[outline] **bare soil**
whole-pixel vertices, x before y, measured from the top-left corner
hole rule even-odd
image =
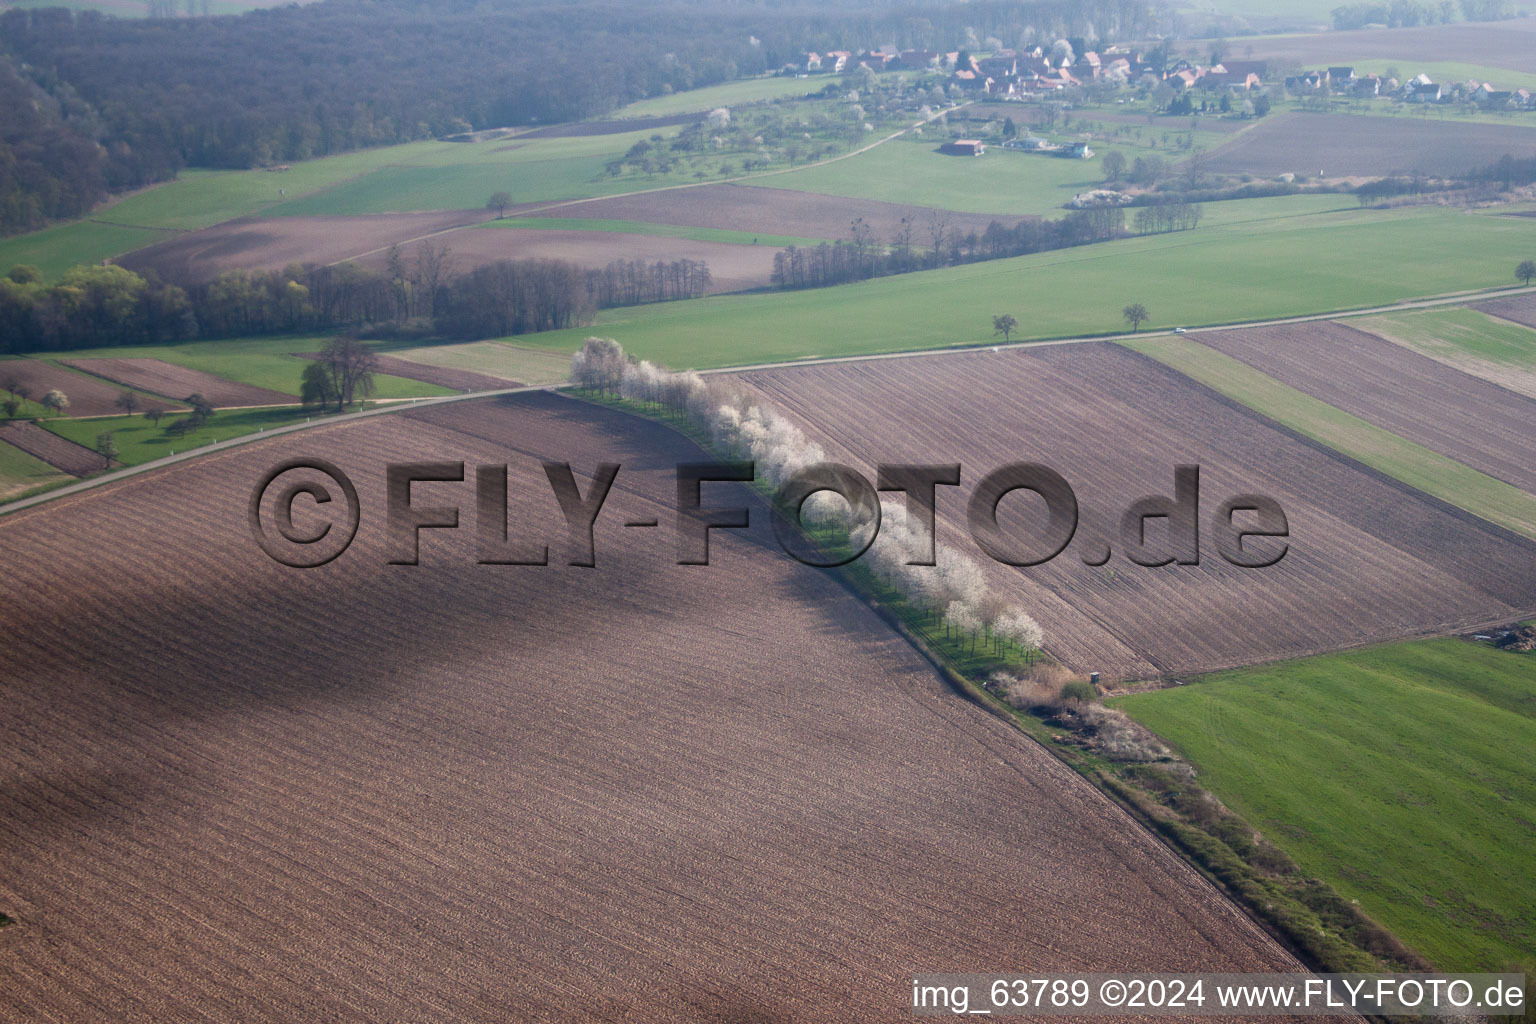
[[[1536,293],[1529,292],[1472,304],[1473,309],[1530,327],[1536,328]]]
[[[93,451],[57,435],[29,421],[11,421],[0,426],[0,439],[66,473],[76,476],[83,476],[105,469],[104,459]]]
[[[1536,73],[1536,25],[1530,17],[1498,22],[1469,22],[1409,28],[1355,30],[1241,39],[1229,45],[1232,59],[1261,59],[1296,64],[1312,69],[1362,60],[1385,60],[1394,62],[1405,77],[1416,74],[1415,61],[1445,61]],[[1509,88],[1509,84],[1496,81],[1494,85]]]
[[[189,284],[204,283],[231,269],[280,269],[291,264],[338,262],[368,251],[458,226],[482,222],[489,215],[483,210],[343,216],[240,218],[152,245],[119,258],[116,262],[136,272],[152,270],[165,280]]]
[[[1457,175],[1494,162],[1507,153],[1519,158],[1536,156],[1536,128],[1416,117],[1410,114],[1386,117],[1329,113],[1288,112],[1264,117],[1256,126],[1210,153],[1205,166],[1212,172],[1274,176],[1289,172],[1330,178],[1421,173],[1433,176]]]
[[[1536,467],[1529,455],[1536,443],[1536,401],[1354,328],[1336,323],[1319,322],[1229,331],[1213,331],[1193,336],[1208,346],[1244,362],[1290,386],[1410,440],[1536,494]]]
[[[117,383],[179,400],[199,393],[214,407],[231,407],[294,404],[294,396],[233,381],[152,358],[100,358],[64,360],[60,362]]]
[[[466,392],[493,390],[522,386],[520,382],[472,371],[433,366],[388,355],[376,354],[377,372],[388,375],[406,378]],[[320,353],[295,353],[299,358],[310,360],[319,358]]]
[[[971,552],[1043,624],[1049,651],[1074,669],[1125,679],[1206,671],[1521,617],[1536,609],[1535,544],[1358,465],[1267,420],[1150,359],[1107,342],[753,371],[742,376],[776,404],[800,417],[812,435],[849,463],[962,463],[962,490],[941,488],[942,537]],[[1015,460],[1040,462],[1057,470],[1075,488],[1081,521],[1069,548],[1046,565],[1017,569],[993,563],[974,546],[965,527],[965,496],[983,474]],[[1201,466],[1202,558],[1200,565],[1138,567],[1119,550],[1119,516],[1137,497],[1173,494],[1174,466],[1191,462]],[[1239,569],[1222,560],[1210,542],[1208,519],[1222,500],[1244,492],[1269,495],[1286,511],[1291,533],[1288,554],[1273,568]],[[1012,528],[1028,529],[1035,499],[1019,496]],[[1114,556],[1100,568],[1083,564],[1107,543]]]
[[[851,222],[861,217],[880,240],[893,238],[903,217],[911,217],[919,236],[931,215],[940,214],[955,230],[983,232],[994,218],[1010,226],[1023,218],[1017,215],[964,213],[761,186],[732,184],[715,184],[689,188],[613,197],[571,204],[542,212],[531,210],[532,215],[628,220],[755,232],[796,237],[837,239],[848,237]]]
[[[100,416],[122,414],[116,403],[123,389],[105,382],[97,377],[69,371],[46,361],[33,359],[0,360],[0,381],[13,376],[28,389],[29,398],[36,403],[51,389],[61,390],[68,398],[70,403],[67,413],[71,416]]]
[[[700,454],[672,432],[550,394],[445,406],[323,428],[215,454],[0,519],[12,599],[0,604],[0,628],[12,644],[0,683],[0,907],[17,922],[0,931],[5,1019],[317,1021],[829,1021],[907,1019],[912,971],[1027,964],[1032,970],[1295,971],[1300,967],[1202,878],[1039,746],[952,693],[916,654],[843,589],[778,552],[759,504],[748,535],[714,530],[711,567],[676,566],[671,530],[625,530],[626,520],[672,516],[675,462]],[[395,461],[511,462],[513,536],[552,544],[550,567],[474,565],[474,484],[417,484],[417,502],[461,504],[464,529],[423,532],[420,567],[386,565],[383,467]],[[292,453],[331,459],[357,483],[364,523],[351,550],[320,570],[288,570],[260,554],[244,527],[249,490],[268,467]],[[624,465],[597,527],[597,569],[566,568],[563,524],[538,459]],[[753,502],[740,485],[706,485],[721,503]]]

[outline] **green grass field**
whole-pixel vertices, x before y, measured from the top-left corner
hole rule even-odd
[[[1293,388],[1240,361],[1189,338],[1168,336],[1121,344],[1152,357],[1264,415],[1353,458],[1443,500],[1514,531],[1536,538],[1536,496],[1410,441]]]
[[[1511,218],[1427,208],[1387,213],[1340,208],[1338,196],[1301,196],[1284,199],[1208,204],[1207,219],[1194,231],[1136,238],[817,290],[725,296],[603,312],[592,326],[519,338],[519,344],[571,352],[593,333],[614,336],[631,352],[675,368],[713,367],[802,358],[992,343],[991,316],[1009,312],[1020,320],[1022,339],[1118,333],[1126,329],[1119,310],[1129,302],[1145,302],[1153,315],[1149,327],[1235,322],[1384,304],[1419,296],[1502,284],[1529,244],[1529,226]]]
[[[0,501],[17,497],[31,490],[51,484],[64,482],[73,478],[6,442],[0,440]],[[0,431],[0,438],[5,436]]]
[[[36,232],[0,239],[0,273],[22,264],[36,266],[48,281],[56,279],[72,266],[95,263],[171,237],[169,232],[82,220],[46,228]]]
[[[1530,784],[1529,752],[1536,748],[1536,655],[1503,652],[1451,638],[1381,647],[1217,674],[1180,687],[1122,698],[1113,702],[1177,747],[1197,768],[1204,785],[1286,851],[1306,871],[1323,879],[1445,970],[1491,970],[1536,956],[1536,888],[1530,884],[1536,791]]]
[[[756,244],[776,248],[791,246],[814,246],[827,239],[811,239],[803,237],[757,234],[745,231],[611,219],[520,217],[489,221],[477,227],[487,229],[506,228],[627,233],[737,244]],[[838,229],[829,224],[829,240],[838,234]]]
[[[203,428],[193,433],[178,437],[167,434],[166,427],[180,417],[168,416],[157,427],[141,415],[80,420],[52,419],[45,422],[47,429],[92,450],[100,433],[111,432],[119,449],[121,465],[132,466],[220,441],[313,418],[320,419],[318,415],[295,406],[254,409],[217,411]]]
[[[1351,325],[1397,342],[1430,357],[1454,364],[1471,358],[1490,367],[1536,371],[1536,330],[1468,308],[1455,307],[1387,314],[1350,320]]]

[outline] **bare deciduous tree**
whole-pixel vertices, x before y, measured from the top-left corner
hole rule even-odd
[[[1125,320],[1132,325],[1133,333],[1139,330],[1139,326],[1149,318],[1149,312],[1143,304],[1133,303],[1123,307],[1122,314]]]

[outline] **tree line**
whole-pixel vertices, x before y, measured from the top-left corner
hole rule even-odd
[[[496,337],[577,326],[599,308],[699,296],[707,291],[712,277],[706,264],[691,260],[649,263],[621,260],[592,271],[562,260],[501,260],[457,273],[447,248],[422,245],[409,261],[393,249],[381,269],[346,263],[333,266],[293,265],[281,270],[230,270],[207,282],[182,287],[114,265],[73,267],[55,284],[45,284],[36,269],[18,265],[0,280],[0,350],[13,353],[169,342],[291,332],[410,326],[413,331],[457,338]]]
[[[1125,209],[1117,207],[1097,207],[1072,211],[1058,219],[1027,217],[1009,227],[994,219],[981,234],[956,230],[941,211],[930,211],[926,219],[904,218],[889,242],[876,242],[862,219],[853,221],[848,238],[812,247],[787,247],[775,255],[771,279],[773,286],[785,289],[820,287],[892,274],[1008,257],[1105,241],[1125,236]]]
[[[80,215],[111,192],[167,180],[183,167],[251,168],[492,127],[581,120],[630,101],[775,70],[812,50],[856,49],[874,42],[943,50],[976,34],[1010,46],[1064,36],[1144,38],[1161,24],[1148,0],[1045,0],[869,9],[859,3],[778,7],[737,0],[710,3],[516,2],[509,0],[337,0],[271,8],[231,17],[120,19],[89,11],[9,9],[0,14],[0,234],[28,230],[48,219]]]

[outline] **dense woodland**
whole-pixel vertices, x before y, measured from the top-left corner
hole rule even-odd
[[[183,167],[246,168],[496,126],[565,121],[596,115],[632,100],[773,70],[811,50],[882,45],[925,47],[1022,43],[1061,35],[1123,37],[1145,34],[1154,24],[1147,0],[1045,0],[920,7],[763,6],[735,0],[706,3],[517,3],[512,0],[325,0],[225,17],[122,19],[61,9],[5,11],[0,17],[0,234],[32,229],[51,219],[81,215],[112,191],[165,180]]]
[[[650,264],[620,260],[601,270],[586,270],[561,260],[502,260],[455,274],[447,249],[424,246],[409,261],[394,253],[386,266],[377,270],[353,264],[295,266],[273,271],[229,271],[208,283],[188,288],[149,279],[115,265],[74,267],[51,286],[33,268],[17,267],[0,279],[0,351],[15,353],[157,343],[275,333],[369,328],[382,333],[402,330],[454,338],[496,337],[576,326],[600,307],[700,296],[709,288],[710,274],[706,265],[690,260]]]

